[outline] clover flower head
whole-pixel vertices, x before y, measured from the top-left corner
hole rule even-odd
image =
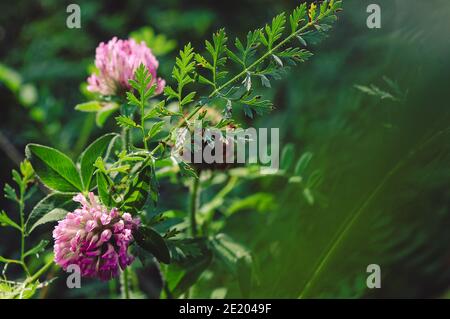
[[[63,220],[59,221],[53,232],[55,242],[54,246],[55,262],[65,270],[71,265],[77,265],[80,269],[82,277],[96,277],[106,281],[119,275],[119,267],[123,270],[134,261],[134,257],[128,253],[128,248],[133,239],[132,232],[139,226],[140,222],[139,218],[134,218],[128,213],[121,214],[116,208],[110,210],[98,203],[93,193],[89,193],[88,199],[81,194],[76,195],[73,200],[80,203],[81,207],[73,212],[69,212]]]
[[[99,74],[94,73],[87,79],[88,85],[88,91],[98,93],[105,96],[121,94],[131,88],[129,80],[134,78],[134,73],[141,63],[145,65],[152,76],[152,81],[149,86],[156,84],[156,94],[160,94],[163,90],[165,85],[165,81],[157,76],[157,71],[159,64],[157,59],[152,53],[151,49],[143,42],[137,43],[134,39],[124,40],[119,40],[115,37],[107,43],[100,43],[96,50],[95,64]]]

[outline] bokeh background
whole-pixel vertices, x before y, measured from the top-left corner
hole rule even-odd
[[[312,48],[315,55],[310,61],[292,70],[266,94],[274,100],[276,107],[274,112],[251,123],[242,117],[241,121],[247,125],[280,128],[283,151],[283,176],[248,179],[232,190],[218,211],[229,216],[225,231],[249,248],[254,259],[255,269],[250,297],[296,298],[300,297],[341,298],[444,298],[450,294],[450,104],[450,3],[446,0],[344,0],[344,11],[330,37]],[[22,158],[25,144],[33,142],[52,146],[75,158],[87,143],[114,127],[114,120],[109,120],[99,129],[93,115],[75,111],[73,106],[86,100],[84,83],[89,73],[98,43],[114,37],[127,38],[133,32],[151,39],[152,31],[167,38],[153,49],[160,62],[159,76],[169,79],[175,55],[184,44],[191,41],[197,49],[218,27],[226,27],[228,34],[242,37],[250,30],[261,26],[277,13],[292,10],[298,1],[252,0],[209,1],[205,0],[99,1],[75,1],[81,6],[82,29],[68,29],[66,7],[70,2],[55,0],[33,1],[16,0],[13,4],[3,1],[0,5],[0,185],[11,180],[10,172]],[[116,283],[83,282],[83,289],[66,289],[63,273],[53,270],[58,279],[36,297],[61,298],[109,298]],[[193,297],[240,297],[236,282],[216,271],[206,271],[191,293]],[[166,190],[162,183],[162,209],[173,209],[186,203],[184,185],[169,185]],[[14,256],[20,246],[12,229],[0,228],[0,256]],[[146,269],[137,279],[145,297],[156,297],[158,293],[156,269]],[[382,29],[372,30],[366,27],[366,8],[369,3],[378,3],[382,10]],[[381,265],[382,289],[366,288],[367,268],[369,264]],[[299,178],[293,178],[296,159],[313,155]],[[49,228],[36,232],[34,240],[49,237]],[[216,191],[214,187],[202,193],[202,201],[212,198]],[[8,211],[16,209],[1,197],[0,207]],[[43,193],[38,189],[30,203],[36,202]]]

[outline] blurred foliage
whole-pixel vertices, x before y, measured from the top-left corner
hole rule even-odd
[[[450,4],[445,0],[422,1],[396,0],[380,0],[383,22],[381,30],[369,30],[366,26],[368,0],[346,0],[344,12],[330,38],[314,49],[315,59],[288,73],[287,79],[275,84],[272,91],[276,109],[270,116],[260,117],[256,125],[260,127],[280,127],[282,145],[287,145],[282,158],[283,171],[276,175],[262,178],[249,169],[238,169],[204,180],[201,216],[212,216],[212,223],[223,215],[229,216],[226,224],[218,222],[211,227],[225,230],[235,241],[245,243],[241,253],[254,259],[246,297],[439,297],[447,295],[450,283],[450,258],[449,123],[450,40],[445,31],[450,29]],[[1,3],[0,32],[0,95],[3,118],[0,133],[1,183],[10,182],[10,172],[27,142],[50,145],[75,158],[85,145],[113,126],[113,120],[108,120],[102,129],[95,127],[95,117],[77,112],[72,107],[87,99],[83,84],[92,65],[97,44],[114,36],[139,38],[153,46],[160,62],[160,75],[169,80],[175,53],[189,41],[197,48],[206,36],[220,27],[226,26],[228,34],[244,36],[246,31],[259,26],[275,13],[294,8],[294,1],[248,0],[234,1],[169,0],[110,2],[78,1],[82,12],[82,29],[65,28],[65,3],[54,0],[44,0],[39,2],[17,1],[13,5]],[[191,297],[242,297],[235,272],[231,277],[225,271],[208,271],[201,274],[199,283],[191,289]],[[118,293],[117,283],[106,284],[92,280],[83,280],[83,289],[67,289],[62,276],[36,296],[45,297],[115,297]],[[162,284],[157,266],[149,261],[134,274],[133,287],[142,292],[138,297],[158,297]],[[165,183],[172,183],[170,193],[161,188],[160,212],[183,208],[187,200],[185,188],[174,176]],[[382,289],[366,289],[366,266],[379,263],[382,273]],[[17,244],[6,241],[15,234],[2,228],[0,255],[10,255],[19,250]],[[35,232],[34,239],[37,244],[49,226]],[[220,197],[216,196],[226,181],[233,184]],[[1,207],[8,211],[12,205],[2,199]],[[222,237],[219,245],[234,245]],[[40,197],[35,195],[30,201],[34,204]],[[213,269],[224,267],[214,262]]]

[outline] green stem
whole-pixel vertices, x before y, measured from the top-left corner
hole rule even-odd
[[[113,279],[115,280],[110,280],[108,283],[109,295],[111,299],[115,297],[116,296],[117,280]]]
[[[295,32],[290,35],[285,39],[276,45],[276,46],[269,50],[263,55],[253,63],[231,79],[222,85],[220,86],[209,95],[210,98],[215,96],[222,90],[241,78],[247,74],[251,70],[273,54],[280,48],[297,36],[313,25],[318,21],[316,19],[314,22],[310,22]]]
[[[194,178],[191,190],[190,203],[190,217],[191,233],[192,237],[196,237],[197,235],[197,230],[196,213],[198,205],[199,196],[199,189],[200,175],[198,178]]]
[[[29,271],[27,266],[26,265],[24,259],[26,258],[24,257],[25,251],[25,228],[24,223],[25,225],[24,218],[25,202],[24,198],[25,194],[25,186],[23,183],[20,187],[19,208],[20,221],[20,225],[21,231],[20,230],[21,238],[20,260],[20,261],[27,275],[29,275]]]
[[[130,299],[129,282],[128,269],[124,269],[123,273],[122,274],[122,280],[123,280],[122,284],[122,288],[123,298],[126,299]]]
[[[121,134],[122,142],[122,150],[124,150],[128,152],[129,148],[129,135],[130,133],[128,128],[122,128]]]
[[[225,83],[214,90],[208,97],[211,98],[217,95],[221,91],[227,87],[247,74],[247,73],[273,54],[280,48],[290,41],[295,37],[299,35],[318,21],[318,19],[313,22],[310,22],[295,32],[290,35],[285,39],[278,44],[267,52],[257,60],[241,72]],[[182,120],[175,128],[176,129],[180,128],[184,125],[198,113],[202,109],[203,105],[197,105],[190,113],[187,117]],[[161,143],[153,150],[152,154],[153,154],[162,147]],[[166,141],[169,139],[170,135],[169,133],[169,137],[164,140]]]
[[[145,128],[144,126],[145,122],[144,118],[145,118],[144,112],[145,112],[144,104],[141,104],[141,131],[142,133],[144,146],[145,150],[148,150],[148,146],[145,132]]]
[[[38,271],[31,277],[29,277],[26,281],[27,283],[31,283],[35,281],[50,268],[53,264],[53,259],[46,264]]]
[[[241,78],[258,65],[273,54],[280,48],[290,41],[295,37],[303,32],[311,26],[315,24],[317,21],[316,19],[314,22],[310,22],[289,36],[267,52],[253,63],[231,79],[219,87],[214,90],[209,96],[210,99],[215,96],[222,90]],[[198,113],[203,106],[198,104],[190,113],[187,117],[182,120],[174,129],[180,128],[184,125]],[[191,228],[194,235],[196,233],[195,214],[195,209],[193,208],[193,204],[195,207],[195,201],[194,204],[191,198]],[[163,147],[163,143],[159,143],[157,147],[151,152],[151,156],[154,154]],[[198,185],[195,186],[198,181],[194,183],[194,188],[196,193]],[[170,139],[171,133],[169,136],[162,142],[165,142]]]
[[[142,122],[142,129],[141,129],[143,137],[144,149],[147,150],[148,150],[148,146],[146,136],[145,134],[145,130],[143,126],[144,125]]]
[[[169,288],[168,283],[167,281],[164,281],[164,285],[163,288],[166,295],[166,298],[169,299],[174,299],[173,296],[173,295]]]
[[[128,270],[126,268],[122,273],[122,280],[120,281],[122,294],[122,298],[126,299],[130,299],[129,290],[128,274]],[[122,149],[128,152],[129,150],[129,129],[123,127],[121,135],[123,144],[123,145]],[[145,140],[145,135],[144,138]]]
[[[210,99],[220,93],[224,89],[244,76],[250,71],[261,63],[273,54],[280,48],[290,41],[295,37],[299,35],[313,25],[319,20],[317,20],[310,22],[295,32],[290,35],[274,47],[268,51],[253,63],[247,67],[241,72],[225,83],[214,90],[209,96]],[[196,106],[191,112],[176,128],[179,128],[185,124],[189,120],[195,116],[202,107],[203,106]]]
[[[19,203],[20,210],[19,208],[20,214],[21,232],[21,248],[20,259],[22,262],[24,261],[25,245],[24,223],[24,207],[22,195],[21,194],[20,205]]]
[[[27,274],[28,276],[29,274],[28,269],[25,264],[25,263],[19,260],[9,259],[3,258],[3,259],[6,264],[11,264],[9,263],[16,264],[20,265]]]
[[[319,19],[317,19],[308,23],[304,26],[295,32],[290,35],[274,47],[269,50],[252,64],[244,69],[244,70],[225,83],[214,90],[209,96],[210,99],[220,93],[224,89],[247,74],[250,71],[257,66],[262,62],[273,54],[280,48],[297,36],[319,21]],[[186,124],[190,120],[203,108],[203,105],[197,105],[190,113],[190,114],[181,121],[173,130],[180,128]],[[155,149],[151,153],[152,156],[163,147],[164,143],[170,140],[171,133],[168,137],[158,144]]]
[[[199,202],[199,198],[200,178],[201,172],[199,172],[198,177],[199,178],[194,178],[191,190],[190,203],[190,219],[191,231],[191,235],[193,238],[197,237],[198,232],[197,227],[196,214]],[[191,287],[186,291],[185,296],[186,299],[190,299],[191,295]]]

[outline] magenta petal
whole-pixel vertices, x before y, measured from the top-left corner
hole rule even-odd
[[[140,221],[129,214],[125,213],[121,216],[120,212],[116,209],[109,211],[99,203],[97,201],[94,195],[90,192],[88,200],[81,193],[73,198],[81,204],[81,208],[67,214],[65,219],[59,221],[53,232],[54,243],[55,262],[65,270],[69,265],[74,264],[80,267],[82,276],[89,277],[96,277],[102,280],[108,280],[118,276],[121,268],[123,269],[131,264],[135,257],[128,254],[128,247],[133,239],[132,230],[138,227]],[[109,225],[114,217],[114,225]]]
[[[158,61],[151,51],[144,42],[138,43],[132,39],[128,40],[118,40],[115,36],[107,43],[100,43],[96,50],[95,64],[98,70],[97,74],[93,74],[87,79],[88,85],[88,90],[103,95],[113,95],[121,93],[126,90],[130,89],[129,80],[134,78],[134,73],[141,63],[145,65],[152,76],[152,82],[148,85],[153,85],[156,80],[157,87],[156,92],[158,95],[163,91],[165,84],[164,80],[157,78],[157,70],[159,65]]]

